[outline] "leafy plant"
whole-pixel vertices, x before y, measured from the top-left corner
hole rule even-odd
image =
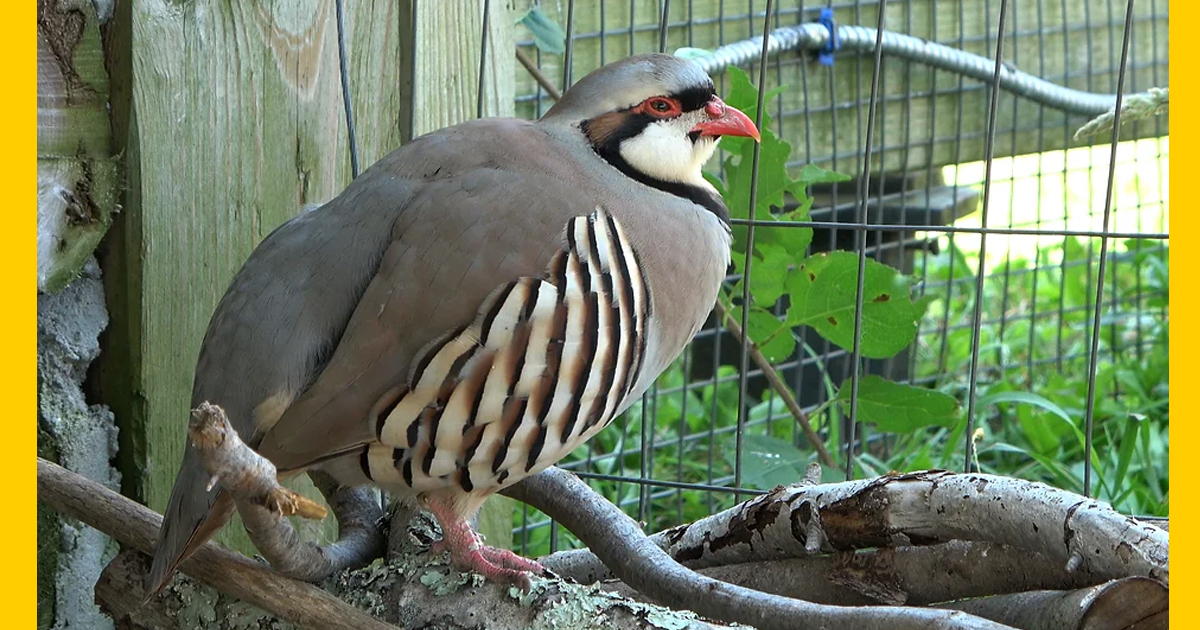
[[[1084,459],[1090,457],[1093,470],[1091,492],[1126,513],[1160,515],[1167,511],[1169,390],[1168,247],[1160,242],[1133,240],[1122,242],[1109,258],[1095,381],[1092,453],[1086,451],[1086,419],[1097,262],[1087,252],[1099,252],[1098,244],[1067,237],[1057,245],[1040,249],[1033,260],[1013,260],[984,279],[983,298],[993,304],[1001,294],[1010,306],[1001,321],[983,321],[976,405],[981,434],[978,444],[979,466],[985,471],[1036,479],[1078,492],[1083,490]],[[939,255],[926,258],[927,284],[942,284],[947,297],[927,315],[917,377],[935,378],[939,388],[966,396],[975,283],[971,260],[953,246]]]
[[[871,259],[861,260],[856,252],[837,251],[804,256],[812,238],[812,229],[785,224],[808,221],[813,201],[807,191],[813,184],[847,181],[849,177],[807,164],[794,179],[786,168],[792,147],[769,131],[770,117],[765,111],[761,113],[762,140],[759,152],[754,217],[758,224],[752,250],[749,286],[750,305],[739,303],[745,291],[741,280],[721,298],[736,320],[747,319],[747,335],[772,362],[790,358],[797,345],[796,328],[805,325],[844,350],[853,351],[855,343],[855,318],[859,317],[858,351],[865,358],[886,358],[894,356],[914,342],[929,299],[912,297],[913,281],[895,269]],[[947,423],[947,417],[959,415],[955,399],[936,391],[895,383],[884,385],[871,381],[872,409],[888,409],[888,413],[866,415],[858,420],[890,422],[890,414],[906,418],[913,429]],[[729,206],[732,218],[749,218],[755,143],[747,138],[729,138],[722,141],[729,154],[724,163],[724,180],[710,178]],[[743,71],[731,67],[728,71],[731,88],[727,102],[753,118],[757,113],[757,90]],[[749,243],[745,227],[734,226],[733,260],[738,271],[743,272]],[[796,210],[778,214],[772,209],[784,207],[787,194],[796,200]],[[764,102],[784,89],[783,85],[765,94]],[[864,268],[861,288],[858,281],[860,262]],[[927,413],[932,406],[945,412],[937,415]],[[857,309],[860,289],[863,309]],[[782,319],[775,314],[783,309]]]

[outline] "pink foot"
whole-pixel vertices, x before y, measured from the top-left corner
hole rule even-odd
[[[462,571],[478,573],[490,581],[518,586],[527,592],[531,586],[529,574],[542,575],[545,569],[537,562],[520,556],[508,550],[500,549],[486,545],[465,519],[454,512],[448,504],[438,499],[428,499],[427,506],[442,526],[443,538],[432,546],[435,552],[450,551],[452,565]]]
[[[484,545],[479,549],[485,559],[495,565],[515,570],[541,575],[545,573],[544,567],[537,562],[519,555],[509,550]]]

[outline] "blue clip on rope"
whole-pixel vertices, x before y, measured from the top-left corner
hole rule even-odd
[[[826,7],[821,10],[819,18],[817,22],[824,26],[830,34],[823,48],[818,51],[818,62],[823,65],[828,66],[832,66],[834,62],[834,53],[840,49],[840,40],[838,35],[838,31],[832,8]]]

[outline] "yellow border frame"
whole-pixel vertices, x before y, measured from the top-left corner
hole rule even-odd
[[[29,428],[28,419],[36,415],[36,368],[18,358],[22,355],[31,358],[36,354],[36,329],[23,328],[36,318],[36,302],[18,285],[35,281],[36,252],[32,233],[36,232],[35,209],[20,210],[18,190],[28,185],[29,175],[36,175],[36,162],[27,161],[36,154],[36,31],[24,19],[36,19],[36,6],[32,0],[14,0],[5,4],[6,14],[0,29],[0,44],[10,85],[18,86],[11,94],[24,94],[20,84],[35,88],[28,96],[0,100],[9,149],[0,153],[0,177],[11,194],[5,219],[15,237],[9,239],[4,251],[6,273],[0,275],[0,288],[7,297],[2,314],[3,345],[7,360],[0,362],[8,428],[24,424],[23,439],[0,439],[0,458],[10,478],[25,447],[36,449],[36,431]],[[10,483],[6,489],[18,509],[0,524],[10,559],[9,570],[0,573],[7,626],[32,629],[36,623],[36,487]],[[1185,494],[1176,498],[1172,529],[1181,535],[1185,574],[1176,573],[1176,588],[1171,597],[1172,604],[1189,601],[1195,584],[1189,569],[1195,546],[1189,535],[1191,513],[1198,509],[1192,501],[1191,485],[1175,486]],[[1171,350],[1173,365],[1190,374],[1190,364],[1179,363],[1200,352],[1200,332],[1186,325],[1175,329],[1176,341]],[[1200,23],[1200,3],[1175,1],[1176,18],[1170,29],[1172,38],[1195,37],[1194,25]],[[1172,476],[1181,482],[1184,464],[1180,452],[1200,430],[1200,422],[1184,417],[1174,436],[1179,439],[1171,461]],[[1174,119],[1178,136],[1176,147],[1191,147],[1189,138],[1196,137],[1197,120],[1176,107]],[[1175,249],[1176,278],[1192,278],[1197,269],[1197,252],[1186,246]],[[1200,219],[1189,211],[1173,216],[1175,227],[1188,243],[1200,230]],[[1200,54],[1189,45],[1183,48],[1175,68],[1189,74],[1200,65]],[[1190,103],[1194,91],[1189,82],[1180,84],[1171,72],[1176,93]],[[1200,299],[1194,294],[1176,292],[1177,306],[1186,298],[1185,315]],[[1196,152],[1177,150],[1174,156],[1190,161],[1194,157],[1200,171],[1200,148]],[[1177,609],[1181,621],[1189,617],[1187,609]],[[35,123],[31,130],[18,122],[22,119]],[[1185,383],[1181,393],[1191,388]]]

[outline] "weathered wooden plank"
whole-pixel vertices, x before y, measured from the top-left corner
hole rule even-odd
[[[980,82],[906,61],[884,58],[874,159],[886,171],[911,171],[983,159],[989,92]],[[784,53],[768,71],[768,89],[782,83],[790,86],[772,106],[776,130],[793,145],[797,165],[810,162],[855,173],[866,130],[872,64],[871,55],[840,55],[831,70],[797,53]],[[1116,91],[1125,2],[1010,0],[1004,62],[1054,82],[1103,93]],[[576,0],[572,76],[577,78],[606,61],[658,49],[659,1],[638,0],[632,3]],[[999,2],[993,0],[892,0],[887,3],[886,28],[990,57],[994,55]],[[683,46],[710,48],[761,33],[765,0],[732,3],[715,0],[672,3],[667,51]],[[1065,115],[1002,92],[999,104],[995,154],[1003,156],[1080,146],[1069,137],[1087,118]],[[1168,85],[1167,2],[1140,2],[1136,3],[1127,90]],[[839,23],[875,27],[877,2],[840,3],[834,11]],[[540,109],[529,98],[537,88],[527,72],[517,70],[518,116],[535,117]],[[814,20],[823,3],[811,3],[802,13],[796,3],[778,3],[781,26]],[[1167,133],[1168,117],[1122,132],[1129,138]],[[548,77],[561,79],[561,56],[542,54],[541,65]],[[541,3],[542,9],[560,25],[566,25],[565,3]],[[523,27],[517,35],[523,40],[532,39]],[[540,112],[553,102],[544,97]],[[531,46],[524,49],[532,56],[537,50]],[[635,31],[630,42],[631,16]]]
[[[122,421],[122,463],[126,492],[160,511],[167,501],[183,448],[193,366],[208,319],[235,272],[262,237],[306,205],[322,203],[338,193],[351,179],[338,67],[334,0],[279,4],[239,0],[217,3],[136,0],[119,7],[113,32],[117,128],[129,161],[128,214],[110,238],[105,261],[113,320],[102,373],[104,391]],[[483,0],[409,2],[345,3],[346,42],[361,166],[366,167],[412,135],[475,116]],[[490,0],[491,63],[486,79],[487,114],[504,114],[512,111],[512,1]],[[245,550],[251,549],[236,521],[218,539]],[[332,534],[332,519],[326,519],[314,534]],[[309,496],[317,496],[305,479],[296,482]]]
[[[84,0],[38,1],[37,36],[38,97],[37,102],[37,136],[39,157],[106,157],[110,156],[111,136],[107,106],[109,91],[108,75],[105,68],[99,26],[94,8]]]
[[[406,72],[402,79],[412,96],[400,103],[400,119],[411,123],[414,136],[477,117],[484,0],[411,0],[400,5],[406,23],[414,23],[414,28],[406,35],[411,43],[402,46]],[[487,66],[484,78],[484,116],[513,116],[515,63],[512,53],[516,43],[513,15],[516,0],[486,0],[491,17],[488,21]]]

